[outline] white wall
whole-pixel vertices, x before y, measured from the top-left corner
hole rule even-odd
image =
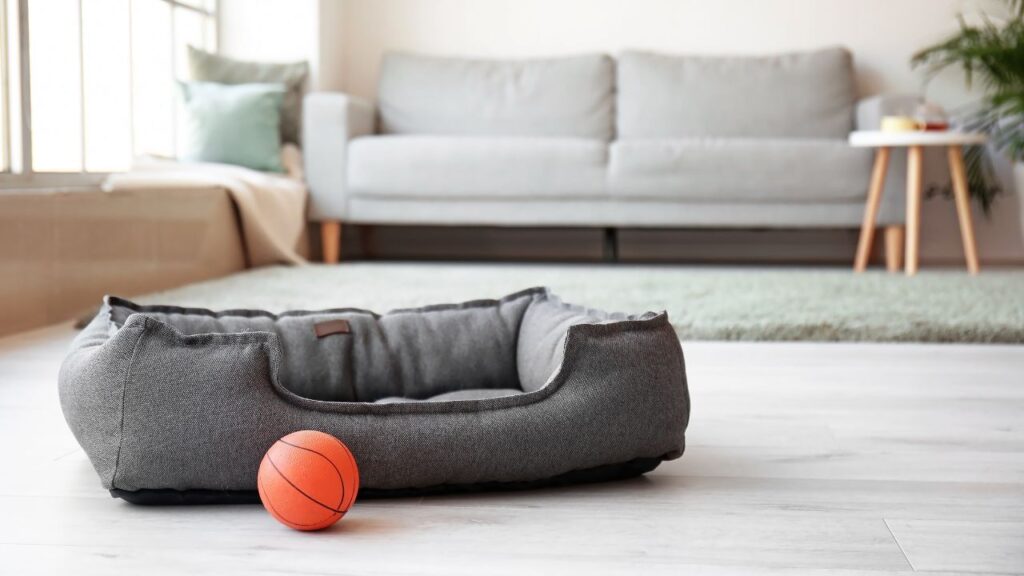
[[[283,59],[305,57],[314,62],[322,86],[371,98],[375,93],[380,58],[391,49],[446,55],[497,57],[549,56],[594,51],[612,53],[627,48],[702,54],[762,54],[839,44],[853,50],[861,95],[885,92],[921,92],[924,75],[907,64],[913,52],[955,31],[957,12],[973,9],[978,3],[971,0],[221,0],[224,18],[221,43],[226,52],[243,57]],[[1003,198],[996,224],[978,219],[979,245],[988,259],[1024,259],[1019,203]],[[957,259],[961,253],[950,202],[936,200],[925,203],[923,257],[935,260]],[[949,108],[972,99],[958,74],[947,74],[928,85],[926,95]]]
[[[218,50],[223,54],[241,59],[267,61],[309,61],[315,80],[319,75],[320,60],[319,49],[319,2],[315,0],[219,0],[220,19],[219,24]],[[342,52],[338,51],[331,57],[335,58]],[[318,86],[314,79],[312,86]]]
[[[317,82],[369,97],[375,93],[377,71],[382,54],[391,49],[441,54],[503,57],[544,56],[594,51],[613,53],[625,48],[709,54],[760,54],[841,44],[855,52],[861,93],[921,90],[923,74],[909,70],[908,61],[913,52],[955,30],[955,14],[978,4],[973,0],[221,0],[220,48],[223,53],[242,58],[270,60],[309,60],[317,72]],[[958,76],[950,75],[931,84],[927,95],[949,106],[961,103],[968,97]]]
[[[311,69],[310,88],[320,90],[344,90],[342,75],[347,48],[343,42],[345,36],[343,29],[347,2],[343,0],[220,0],[219,52],[240,59],[267,61],[308,61]]]
[[[627,48],[696,53],[760,54],[841,44],[850,48],[856,56],[861,92],[867,94],[882,91],[920,91],[921,75],[910,71],[908,61],[914,51],[943,37],[955,28],[955,13],[966,5],[963,0],[348,0],[344,27],[345,45],[339,56],[347,72],[346,87],[355,94],[373,95],[380,57],[386,50],[406,50],[441,54],[509,57],[569,54],[588,51],[614,52]],[[941,81],[929,95],[950,104],[964,101],[964,92],[959,81]]]

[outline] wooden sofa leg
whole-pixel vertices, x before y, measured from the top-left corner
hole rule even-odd
[[[891,273],[895,273],[901,271],[903,266],[902,257],[904,249],[904,240],[905,236],[904,227],[899,225],[886,226],[884,233],[885,257],[887,270]]]
[[[341,221],[323,221],[321,224],[321,241],[323,262],[330,264],[338,263],[341,255]]]

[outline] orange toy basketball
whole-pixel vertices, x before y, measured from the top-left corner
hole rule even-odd
[[[289,434],[276,442],[266,453],[260,465],[258,475],[258,490],[262,503],[274,518],[291,528],[304,531],[319,530],[330,526],[342,518],[356,499],[359,487],[359,475],[355,460],[348,448],[338,439],[323,432],[304,430]]]

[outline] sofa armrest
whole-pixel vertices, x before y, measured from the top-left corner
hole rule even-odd
[[[890,94],[870,97],[861,99],[856,106],[855,130],[879,130],[881,126],[881,121],[884,116],[891,115],[903,115],[912,114],[922,100],[919,95],[909,94]]]
[[[310,220],[343,220],[347,214],[347,150],[349,141],[354,138],[374,133],[375,123],[375,109],[371,102],[341,93],[315,92],[307,95],[304,100],[303,131],[303,152],[306,178],[310,191]]]

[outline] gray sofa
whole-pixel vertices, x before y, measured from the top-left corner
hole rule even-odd
[[[304,124],[306,171],[312,194],[311,218],[316,221],[370,224],[644,227],[859,227],[873,158],[871,151],[847,146],[848,132],[857,128],[875,128],[888,102],[877,98],[857,103],[852,56],[843,48],[765,57],[690,57],[630,51],[613,58],[603,55],[512,61],[455,59],[399,54],[384,57],[376,104],[340,93],[314,93],[306,96]],[[902,221],[899,194],[888,193],[879,218],[880,226]],[[337,226],[326,227],[325,246],[336,243]]]

